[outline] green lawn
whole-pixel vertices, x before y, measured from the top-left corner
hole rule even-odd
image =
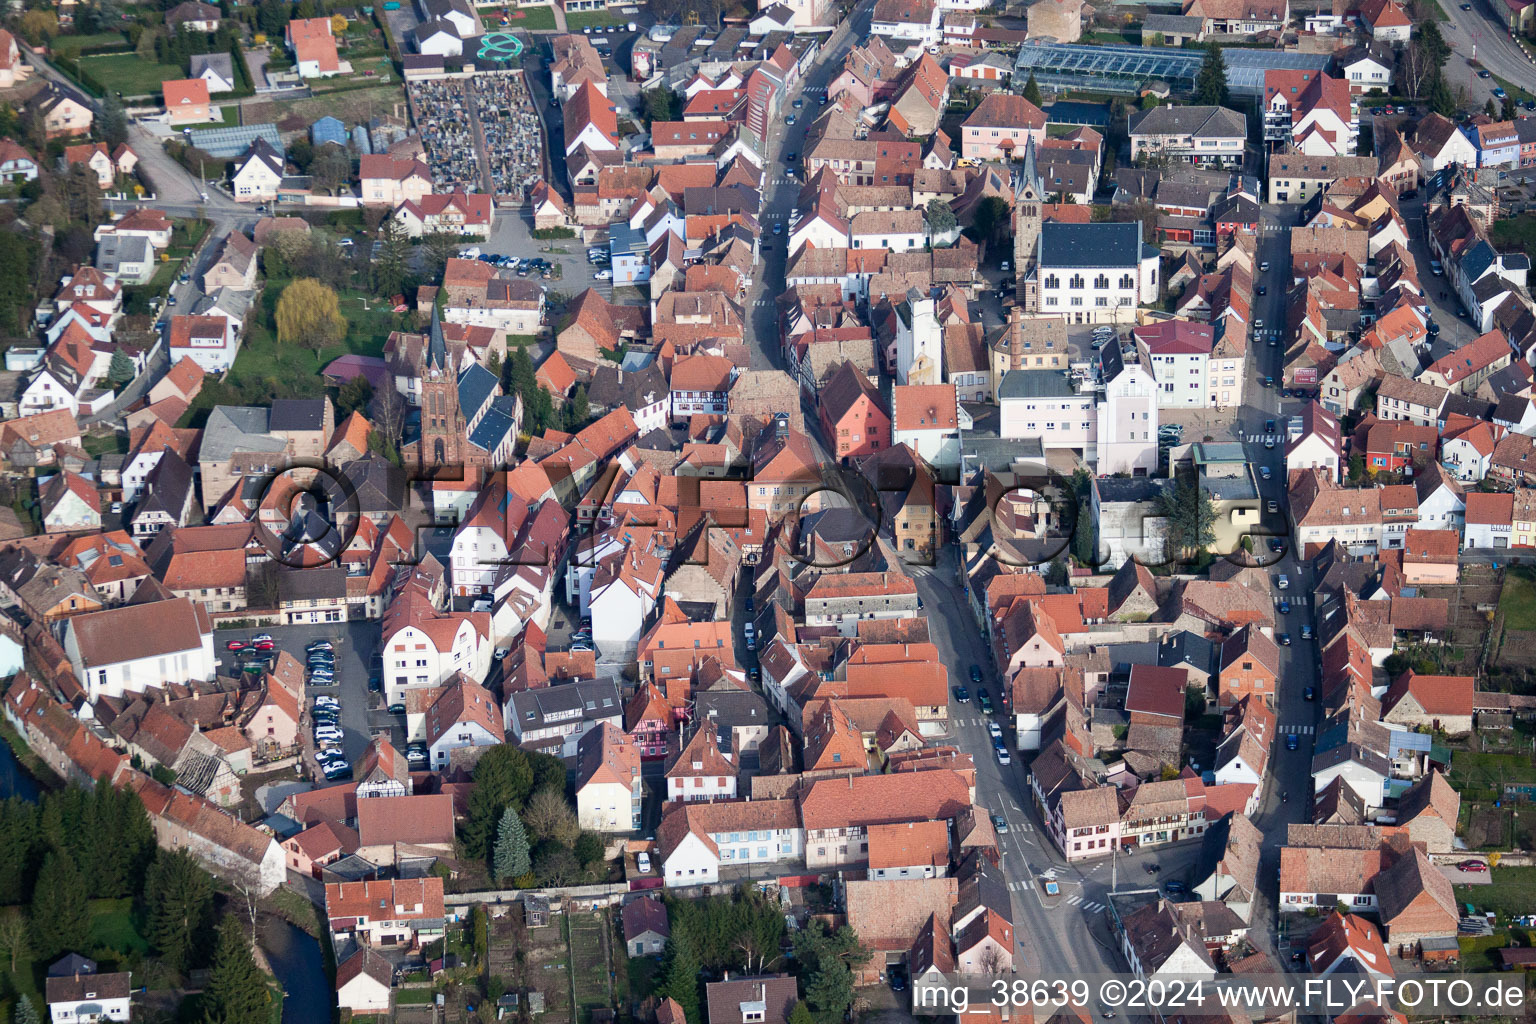
[[[508,24],[502,26],[499,9],[488,10],[484,13],[483,18],[487,31],[552,31],[557,28],[553,8],[546,6],[540,7],[514,8]]]
[[[566,19],[567,27],[574,31],[579,31],[584,27],[589,25],[595,28],[604,28],[622,26],[626,24],[625,19],[611,15],[604,11],[582,11],[566,13]]]
[[[1510,98],[1519,101],[1526,101],[1533,99],[1533,94],[1527,89],[1515,84],[1507,80],[1494,75],[1494,80],[1505,89]]]
[[[1455,750],[1448,779],[1456,789],[1471,788],[1501,792],[1503,784],[1536,782],[1536,768],[1528,754],[1504,754]]]
[[[122,32],[101,32],[90,35],[67,35],[56,37],[51,45],[58,50],[71,50],[82,52],[90,49],[123,44],[127,41]]]
[[[91,901],[91,940],[95,946],[108,948],[123,955],[142,954],[149,950],[148,943],[138,932],[132,920],[132,901],[128,899],[103,899]]]
[[[1497,867],[1492,870],[1492,882],[1488,885],[1454,886],[1454,892],[1460,909],[1467,903],[1472,903],[1478,912],[1492,911],[1499,915],[1501,925],[1507,923],[1510,915],[1530,913],[1536,905],[1536,867]]]
[[[183,72],[179,66],[162,65],[130,53],[82,57],[79,62],[81,69],[90,73],[105,88],[120,91],[126,96],[140,96],[160,93],[164,81],[183,78]]]
[[[1506,628],[1519,631],[1536,631],[1536,573],[1527,568],[1515,567],[1508,571],[1499,602]],[[1496,223],[1494,234],[1496,241],[1501,233],[1499,229],[1507,225],[1520,225],[1523,221],[1532,242],[1536,242],[1536,218],[1523,217],[1512,221],[1500,221]]]
[[[220,402],[251,401],[262,395],[316,396],[325,388],[319,372],[327,363],[346,353],[380,356],[389,334],[402,325],[382,300],[362,292],[344,290],[339,293],[340,310],[349,327],[344,342],[317,352],[298,345],[276,342],[272,316],[287,280],[269,281],[262,294],[259,313],[253,316],[246,338],[226,380],[215,387],[205,387],[189,412],[187,422],[196,422],[207,409]]]

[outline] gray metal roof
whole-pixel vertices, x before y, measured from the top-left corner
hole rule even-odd
[[[1041,227],[1039,265],[1042,270],[1050,268],[1097,267],[1132,267],[1138,265],[1141,248],[1141,226],[1134,222],[1073,224],[1049,221]]]
[[[268,434],[269,410],[263,407],[217,406],[210,413],[199,450],[199,462],[226,462],[235,452],[282,452],[286,447],[286,440]]]
[[[311,127],[311,142],[317,146],[325,142],[329,142],[344,146],[347,142],[347,132],[344,123],[335,117],[327,115],[316,121]]]
[[[1129,133],[1135,135],[1175,134],[1206,138],[1221,137],[1246,137],[1246,118],[1241,114],[1219,106],[1190,106],[1169,105],[1157,107],[1130,118]]]
[[[999,388],[999,397],[1005,399],[1034,398],[1059,398],[1072,397],[1077,394],[1070,377],[1060,370],[1012,370],[1005,374]]]

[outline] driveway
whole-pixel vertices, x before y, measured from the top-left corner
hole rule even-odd
[[[1455,885],[1487,885],[1492,883],[1491,871],[1464,871],[1457,866],[1462,860],[1440,861],[1437,865],[1445,876]],[[1466,856],[1463,860],[1478,860],[1483,863],[1480,858]]]

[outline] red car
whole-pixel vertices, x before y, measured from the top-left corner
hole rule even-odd
[[[1463,871],[1478,873],[1487,871],[1488,869],[1486,862],[1479,860],[1466,860],[1459,863],[1458,867]]]
[[[264,651],[270,651],[275,649],[275,642],[268,640],[266,641],[258,641],[253,646],[255,650]]]
[[[245,649],[246,645],[245,641],[232,640],[227,642],[226,647],[228,651],[237,652]]]

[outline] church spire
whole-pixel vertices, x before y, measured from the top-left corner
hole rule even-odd
[[[1038,200],[1043,196],[1043,188],[1036,162],[1034,137],[1031,133],[1028,139],[1017,193],[1031,199]]]
[[[428,370],[444,371],[447,367],[448,361],[445,341],[440,320],[440,312],[438,306],[434,303],[429,333],[429,337],[425,363]]]

